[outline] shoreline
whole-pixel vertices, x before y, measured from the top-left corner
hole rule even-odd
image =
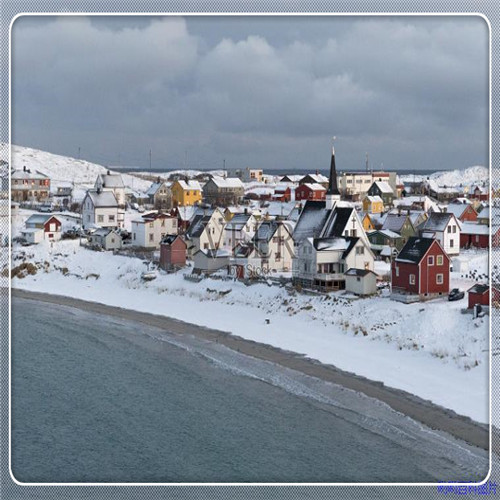
[[[72,307],[134,322],[142,323],[178,334],[191,335],[222,344],[230,349],[252,357],[278,364],[303,373],[366,395],[383,402],[395,410],[423,424],[432,429],[445,432],[470,444],[486,450],[489,450],[489,425],[477,423],[468,417],[459,415],[453,411],[430,402],[402,390],[390,388],[381,383],[339,369],[332,365],[324,364],[296,353],[242,338],[227,332],[200,326],[165,316],[141,312],[65,296],[11,288],[12,296],[16,297]]]

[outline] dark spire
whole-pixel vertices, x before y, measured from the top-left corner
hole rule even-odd
[[[332,152],[330,169],[329,184],[328,189],[326,194],[333,195],[340,195],[340,193],[338,189],[337,180],[336,166],[335,161],[335,153],[333,145],[332,148]]]

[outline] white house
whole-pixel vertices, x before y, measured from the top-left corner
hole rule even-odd
[[[46,239],[52,241],[61,239],[61,232],[62,222],[56,216],[49,214],[33,214],[25,221],[25,228],[21,232],[21,236],[29,243],[38,243]]]
[[[199,249],[193,254],[194,268],[194,272],[201,272],[209,274],[221,269],[229,269],[230,257],[230,252],[223,249]]]
[[[460,251],[460,225],[457,219],[453,213],[443,213],[433,212],[425,222],[418,227],[421,236],[425,238],[432,238],[437,239],[445,251],[449,255],[458,255]]]
[[[224,229],[224,247],[232,251],[239,243],[248,243],[253,237],[258,227],[258,223],[256,219],[252,214],[246,213],[241,213],[233,216],[231,220],[226,225]]]
[[[82,225],[84,229],[97,226],[113,228],[118,227],[123,227],[123,222],[118,220],[118,204],[113,191],[108,191],[97,188],[98,189],[88,190],[82,202]]]
[[[191,259],[197,251],[201,249],[206,250],[215,250],[223,247],[224,241],[224,234],[225,220],[224,215],[218,207],[214,209],[210,209],[198,211],[194,216],[188,229],[185,235],[187,245],[188,255]]]
[[[375,294],[377,291],[377,274],[371,270],[351,268],[345,274],[346,291],[363,296]]]
[[[296,250],[296,254],[292,266],[294,284],[326,291],[345,289],[345,272],[352,268],[368,270],[373,270],[375,258],[369,246],[361,237],[333,237],[331,238],[305,238]]]
[[[118,227],[123,227],[124,223],[124,219],[126,202],[126,195],[125,186],[121,174],[111,173],[108,169],[107,174],[99,174],[96,180],[94,188],[104,191],[111,191],[115,196],[118,207],[117,213]]]
[[[147,248],[160,248],[160,244],[163,238],[167,235],[178,234],[178,222],[177,217],[169,214],[154,212],[145,214],[139,218],[132,221],[132,245]]]

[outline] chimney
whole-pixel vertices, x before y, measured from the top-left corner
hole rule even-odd
[[[26,166],[23,166],[23,171],[26,172],[27,171]]]
[[[110,170],[107,170],[107,175],[111,175],[111,174]]]

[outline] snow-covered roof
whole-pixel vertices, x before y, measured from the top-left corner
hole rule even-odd
[[[178,183],[183,190],[196,190],[201,191],[201,186],[199,182],[194,180],[187,180],[189,181],[181,180],[177,180]]]
[[[11,179],[48,179],[50,178],[46,175],[36,170],[32,171],[29,169],[25,170],[14,170],[11,175]]]
[[[377,231],[386,237],[394,239],[395,238],[401,238],[401,235],[389,229],[382,229],[380,230]]]
[[[93,190],[87,190],[87,196],[89,196],[92,201],[93,205],[97,208],[102,207],[100,208],[107,207],[116,207],[118,204],[115,196],[113,191],[101,190],[103,191]]]
[[[364,277],[370,274],[370,273],[375,275],[376,277],[376,273],[368,269],[351,268],[345,272],[345,275],[350,276]]]
[[[396,261],[404,262],[419,263],[430,247],[436,240],[432,238],[418,237],[410,237],[405,245],[401,250],[396,259]]]
[[[382,226],[383,230],[387,229],[394,232],[400,232],[404,224],[408,218],[407,214],[403,213],[399,214],[400,213],[389,213],[386,218]]]
[[[333,251],[338,250],[345,251],[349,246],[350,242],[343,238],[337,237],[332,238],[320,238],[314,239],[314,246],[317,251]]]
[[[24,232],[24,234],[28,233],[30,234],[39,232],[43,232],[43,229],[41,228],[25,228],[20,231],[22,235]]]
[[[307,177],[311,178],[315,183],[325,183],[329,182],[329,179],[325,176],[321,174],[309,174],[305,176],[302,176],[302,180],[303,179]]]
[[[430,214],[428,219],[420,226],[420,229],[427,231],[444,231],[447,226],[452,218],[454,218],[454,214],[450,213],[444,213],[434,212]]]
[[[478,235],[489,235],[489,227],[484,224],[480,224],[476,222],[459,222],[461,233],[465,234]]]
[[[456,218],[460,218],[463,214],[468,208],[469,206],[468,204],[460,203],[450,203],[450,204],[446,206],[444,212],[447,213],[452,213],[454,214]]]
[[[228,188],[233,189],[240,188],[244,188],[244,185],[240,178],[232,177],[226,178],[215,176],[211,179],[216,185],[217,187],[222,188]]]
[[[159,189],[163,186],[164,182],[154,182],[146,192],[146,195],[149,196],[154,196]]]
[[[489,206],[484,208],[479,212],[478,217],[478,218],[485,219],[489,219],[490,217],[490,208]]]
[[[375,181],[375,185],[377,186],[381,193],[388,194],[393,194],[393,191],[390,185],[385,181]]]
[[[379,197],[381,196],[375,195],[377,196],[367,196],[366,195],[365,200],[367,199],[370,203],[377,203],[375,202],[383,203],[383,200]]]
[[[308,183],[304,184],[306,186],[310,189],[314,191],[326,191],[326,188],[322,185],[318,183],[310,184],[312,183]]]
[[[124,183],[121,174],[115,173],[108,173],[106,174],[99,174],[99,176],[98,176],[102,182],[103,187],[108,188],[124,188]]]
[[[54,218],[60,222],[61,222],[57,217],[51,214],[32,214],[25,222],[25,224],[45,224],[49,219]]]

